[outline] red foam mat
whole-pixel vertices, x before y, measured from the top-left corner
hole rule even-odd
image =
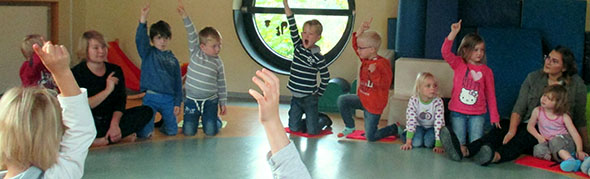
[[[349,139],[366,140],[366,138],[363,134],[365,133],[364,130],[355,130],[350,134],[345,137]],[[396,140],[397,138],[394,136],[389,136],[379,140],[381,142],[391,142]]]
[[[555,172],[565,174],[570,172],[565,172],[561,170],[559,164],[556,164],[556,162],[552,161],[545,160],[533,157],[534,156],[528,156],[528,155],[515,160],[516,165],[517,164],[541,169]],[[588,178],[589,176],[584,174],[584,173],[577,171],[579,172],[575,172],[576,175]]]
[[[321,134],[313,135],[307,133],[297,132],[295,132],[291,131],[287,126],[285,129],[286,132],[297,136],[306,137],[310,138],[311,137],[318,137],[327,135],[332,134],[334,133],[330,130],[323,130],[319,133]]]

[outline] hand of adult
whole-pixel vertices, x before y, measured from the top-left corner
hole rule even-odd
[[[583,151],[577,151],[576,154],[576,156],[578,159],[583,161],[585,157],[589,156],[588,154]]]
[[[515,134],[511,132],[508,132],[505,136],[503,140],[502,144],[506,144],[513,138]]]
[[[108,89],[110,93],[111,92],[114,90],[115,86],[116,85],[117,85],[119,80],[118,78],[114,76],[115,72],[111,72],[107,78],[106,83],[106,89]]]
[[[109,139],[110,141],[114,143],[119,141],[121,138],[121,130],[119,126],[117,125],[111,125],[108,131],[107,132],[105,137]]]

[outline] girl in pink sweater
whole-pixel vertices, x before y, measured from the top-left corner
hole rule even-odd
[[[461,27],[461,20],[451,25],[451,31],[442,46],[441,51],[443,57],[454,71],[453,85],[451,101],[449,103],[449,109],[451,112],[451,122],[453,130],[459,140],[461,146],[461,150],[466,150],[465,144],[468,132],[470,142],[477,140],[483,135],[484,115],[489,109],[490,119],[492,124],[499,128],[499,117],[496,102],[493,72],[485,63],[485,44],[482,38],[475,34],[468,34],[463,38],[457,51],[457,55],[451,52],[453,42]]]
[[[574,158],[574,155],[581,159],[589,155],[583,151],[582,141],[581,137],[577,131],[570,117],[567,113],[569,109],[568,104],[566,88],[561,85],[552,85],[546,87],[540,100],[541,106],[535,108],[532,113],[527,126],[528,132],[538,140],[539,144],[534,146],[533,153],[535,157],[547,160],[554,160],[561,163],[559,168],[567,172],[580,170],[581,161]],[[535,127],[538,123],[538,132]]]

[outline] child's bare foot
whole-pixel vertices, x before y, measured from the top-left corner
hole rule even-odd
[[[469,155],[469,151],[466,146],[461,146],[461,152],[464,158],[465,157]]]
[[[98,147],[105,146],[109,144],[108,139],[107,141],[106,137],[101,137],[103,138],[96,138],[93,142],[91,146],[92,147]]]

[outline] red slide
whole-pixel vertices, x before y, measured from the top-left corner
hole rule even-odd
[[[140,91],[140,78],[141,72],[139,68],[132,62],[120,48],[119,45],[118,40],[114,41],[108,42],[109,46],[108,51],[108,59],[109,63],[112,63],[120,66],[124,74],[125,80],[125,87],[134,91]]]

